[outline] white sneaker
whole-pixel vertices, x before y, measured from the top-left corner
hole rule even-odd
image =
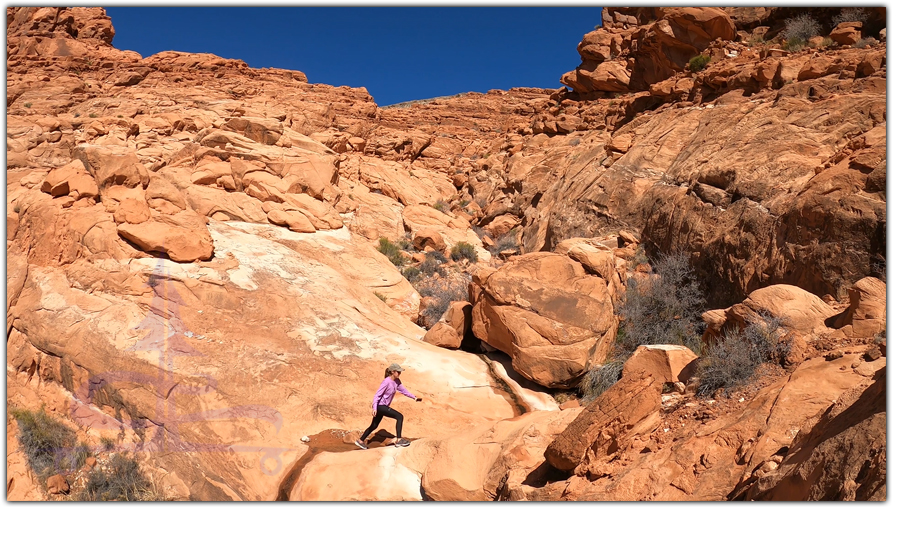
[[[354,441],[354,443],[355,445],[364,450],[368,449],[368,448],[365,444],[365,443],[358,439]]]

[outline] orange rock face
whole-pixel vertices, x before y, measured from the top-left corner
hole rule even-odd
[[[551,253],[534,253],[515,258],[487,277],[473,308],[473,332],[480,339],[511,356],[514,368],[526,378],[546,386],[564,385],[580,377],[591,364],[604,359],[615,333],[617,322],[612,313],[612,302],[604,279],[586,274],[582,265],[562,255]]]
[[[569,89],[515,88],[378,107],[365,89],[311,84],[301,71],[250,68],[244,61],[207,54],[163,52],[147,58],[112,47],[113,26],[102,8],[8,7],[7,14],[7,400],[10,407],[47,408],[86,433],[93,448],[101,436],[122,436],[124,446],[142,451],[141,464],[177,500],[317,500],[579,500],[885,499],[884,391],[886,292],[886,47],[882,39],[863,48],[835,45],[793,51],[765,45],[800,8],[604,8],[602,29],[588,33],[578,47],[583,64],[562,78]],[[694,355],[682,347],[643,347],[624,365],[622,379],[588,407],[556,410],[588,369],[603,362],[617,334],[614,306],[632,277],[645,276],[656,253],[686,251],[709,292],[708,337],[763,313],[780,316],[799,341],[789,363],[733,399],[699,399],[681,384],[692,374]],[[468,242],[478,258],[455,265],[472,303],[455,303],[429,332],[415,324],[424,298],[376,246],[381,238],[411,243],[406,260]],[[371,420],[371,397],[391,361],[404,366],[404,384],[424,401],[396,398],[412,446],[356,451],[351,441]],[[13,418],[8,423],[8,500],[53,500],[28,467]],[[884,8],[867,8],[868,22],[836,27],[834,42],[884,28]],[[485,343],[486,356],[455,350],[471,332]],[[66,476],[52,491],[77,492],[84,478]],[[810,8],[816,20],[829,22],[839,8]],[[689,60],[701,54],[711,58],[703,70],[690,72]],[[332,449],[316,437],[338,436]],[[393,427],[378,430],[382,444]]]

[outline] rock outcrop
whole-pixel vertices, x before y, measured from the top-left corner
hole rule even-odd
[[[583,62],[577,69],[562,76],[561,83],[570,86],[578,93],[640,91],[647,90],[652,85],[669,78],[677,72],[682,72],[690,59],[706,49],[709,44],[717,39],[730,40],[736,35],[733,21],[722,8],[702,7],[682,8],[656,8],[653,21],[641,22],[633,15],[627,14],[627,10],[604,9],[604,26],[586,35],[577,48]]]
[[[866,20],[828,26],[840,8],[605,8],[602,28],[587,34],[578,48],[583,64],[562,78],[572,89],[521,88],[455,95],[379,108],[365,89],[312,84],[301,71],[250,68],[243,60],[166,51],[147,58],[112,47],[113,25],[102,8],[8,7],[7,20],[7,402],[10,407],[46,410],[77,430],[93,449],[109,439],[133,453],[171,498],[201,500],[765,500],[886,499],[886,57],[884,8],[865,8]],[[685,251],[709,295],[706,340],[764,314],[779,316],[794,335],[796,351],[732,397],[698,398],[691,389],[697,355],[676,346],[642,346],[623,366],[622,379],[584,409],[570,397],[582,375],[605,360],[618,332],[614,308],[632,277],[646,277],[647,257]],[[421,311],[451,300],[424,290],[375,248],[381,238],[409,244],[398,260],[422,265],[468,242],[476,256],[452,263],[453,283],[470,280],[468,302],[457,301],[429,332],[417,325]],[[352,441],[371,419],[371,396],[390,361],[405,366],[404,382],[423,402],[398,398],[412,446],[354,451]],[[46,488],[30,470],[12,417],[8,421],[7,493],[10,500],[55,499],[84,485],[84,478],[62,473]],[[775,45],[786,19],[804,10],[823,26],[822,36],[796,52]],[[690,58],[708,56],[708,65],[692,73]]]
[[[569,384],[580,377],[593,364],[603,360],[615,336],[617,323],[606,281],[599,277],[587,274],[582,265],[563,255],[552,253],[533,253],[512,259],[496,271],[473,281],[477,285],[473,305],[473,333],[481,340],[511,356],[514,369],[527,378],[545,386],[560,386]]]

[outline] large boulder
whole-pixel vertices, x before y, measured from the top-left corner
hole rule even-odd
[[[682,382],[686,383],[695,370],[698,356],[686,347],[674,345],[650,345],[648,346],[639,346],[624,364],[622,372],[623,377],[633,376],[638,377],[644,374],[650,375],[656,380],[666,383]]]
[[[87,171],[94,177],[101,192],[111,185],[123,185],[127,187],[145,187],[149,184],[150,176],[148,169],[142,165],[134,151],[129,148],[125,147],[94,145],[80,145],[75,148],[73,156],[81,161]]]
[[[828,318],[834,315],[834,309],[812,293],[795,286],[783,284],[778,284],[754,291],[743,301],[725,310],[726,320],[721,329],[737,328],[742,329],[760,315],[767,315],[781,320],[784,327],[802,336],[826,332],[830,329],[825,323]]]
[[[856,282],[848,291],[850,302],[849,307],[835,319],[834,327],[842,329],[849,335],[855,337],[871,337],[885,330],[886,326],[886,283],[876,277],[866,277]]]
[[[616,444],[629,444],[627,437],[653,430],[658,423],[663,382],[648,373],[635,376],[623,377],[581,412],[563,432],[558,435],[548,447],[544,455],[549,463],[557,469],[570,472],[583,463],[590,464],[597,457],[603,457],[616,450]]]
[[[472,306],[469,302],[458,301],[452,302],[439,321],[428,330],[423,339],[423,341],[439,347],[454,349],[458,349],[462,344],[465,335],[471,327],[471,314]]]
[[[205,223],[205,218],[196,214],[185,211],[173,216],[162,216],[158,219],[136,223],[123,222],[117,226],[119,235],[135,245],[142,251],[153,253],[164,253],[175,262],[192,262],[196,260],[209,260],[213,254],[213,242]]]
[[[604,360],[615,336],[617,323],[613,313],[613,305],[604,280],[586,273],[581,264],[563,255],[552,253],[531,253],[513,259],[485,278],[473,306],[473,331],[476,337],[511,356],[514,369],[529,379],[545,386],[569,385],[583,375],[592,364]]]

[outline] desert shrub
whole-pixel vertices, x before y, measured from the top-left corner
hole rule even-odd
[[[629,279],[624,297],[616,304],[616,313],[621,318],[610,360],[603,364],[592,368],[583,377],[579,387],[585,401],[592,401],[619,380],[624,363],[640,345],[665,344],[684,345],[699,354],[701,344],[700,329],[704,325],[700,316],[704,309],[704,301],[701,290],[685,253],[662,255],[655,263],[652,275],[645,280]]]
[[[81,467],[90,455],[90,449],[86,444],[77,442],[75,432],[49,415],[42,409],[36,412],[22,409],[13,409],[10,414],[17,420],[19,428],[18,438],[30,467],[42,482],[55,473],[76,470]]]
[[[805,47],[807,41],[803,39],[795,37],[787,40],[784,48],[789,51],[795,52],[800,50]]]
[[[27,108],[31,108],[33,104],[31,102],[27,102],[23,105]]]
[[[704,55],[701,54],[690,59],[689,62],[689,69],[693,72],[698,72],[703,70],[707,66],[711,59],[710,56]]]
[[[445,202],[443,200],[439,200],[434,203],[433,208],[441,212],[445,213],[449,211],[449,205]]]
[[[868,18],[868,14],[864,8],[860,7],[853,8],[843,8],[840,13],[832,18],[832,27],[835,27],[839,24],[845,22],[860,22],[865,23]]]
[[[822,41],[821,47],[826,48],[830,47],[834,45],[834,41],[829,37],[825,37]]]
[[[585,402],[589,402],[597,398],[619,380],[625,361],[621,359],[613,359],[599,366],[593,367],[585,374],[580,383],[579,388]]]
[[[441,262],[433,257],[427,257],[419,266],[420,273],[424,276],[429,277],[436,274],[440,277],[446,276],[446,272],[442,265],[446,261]]]
[[[81,501],[138,501],[146,499],[153,489],[151,484],[144,476],[135,460],[123,454],[114,454],[105,468],[96,468],[90,472],[89,478],[85,486],[76,498]]]
[[[95,113],[90,113],[89,116],[89,118],[96,118],[99,116]]]
[[[454,301],[468,301],[468,277],[462,277],[450,277],[444,278],[438,277],[422,278],[414,286],[419,293],[424,298],[425,308],[420,313],[420,323],[426,328],[430,328],[439,321],[449,306]]]
[[[634,269],[637,265],[647,263],[649,262],[649,258],[647,257],[645,249],[643,245],[639,245],[636,249],[635,253],[630,262],[629,267],[630,269]]]
[[[373,291],[374,295],[383,302],[387,303],[387,297],[380,293],[381,292]]]
[[[784,358],[790,350],[790,342],[779,337],[783,321],[766,314],[761,316],[757,321],[749,323],[743,330],[729,329],[721,337],[706,348],[699,362],[697,374],[699,381],[697,391],[698,396],[711,396],[721,390],[726,397],[734,390],[750,382],[754,377],[760,365],[767,361],[775,361]]]
[[[412,266],[402,270],[403,276],[412,283],[417,281],[422,278],[430,277],[436,274],[440,277],[446,277],[446,271],[442,266],[448,262],[447,258],[439,251],[430,251],[425,255],[425,259],[417,266]]]
[[[101,437],[100,441],[102,446],[105,451],[110,451],[114,449],[116,444],[115,439],[108,437]]]
[[[465,242],[459,242],[451,248],[451,258],[455,261],[459,261],[465,258],[466,259],[473,263],[478,262],[477,254],[473,245]]]
[[[386,256],[394,265],[399,267],[405,265],[405,259],[401,253],[401,246],[392,242],[387,237],[380,237],[378,247],[377,245],[377,250]]]
[[[511,231],[498,239],[493,247],[489,249],[492,255],[497,256],[501,251],[513,249],[518,253],[519,249],[517,238],[517,229],[512,229]]]
[[[421,272],[419,268],[414,266],[412,266],[402,270],[401,274],[411,283],[417,281],[421,276]]]
[[[813,18],[807,14],[803,14],[796,17],[791,18],[786,21],[782,36],[789,44],[792,42],[805,44],[812,37],[819,35],[822,26]]]
[[[396,244],[399,249],[405,251],[411,251],[415,250],[415,248],[411,241],[411,235],[407,232],[405,236],[397,240]]]
[[[863,38],[856,41],[853,45],[854,48],[864,48],[870,45],[874,45],[878,42],[876,39],[869,37]]]
[[[661,256],[653,266],[654,273],[646,279],[639,281],[633,278],[628,281],[624,297],[617,305],[617,313],[621,319],[613,355],[617,359],[627,359],[639,345],[674,344],[686,346],[696,352],[700,350],[700,329],[703,323],[700,317],[703,311],[704,301],[698,282],[690,266],[688,256],[682,253]]]
[[[438,265],[446,264],[448,261],[447,257],[439,251],[430,251],[425,254],[426,261],[431,261]]]

